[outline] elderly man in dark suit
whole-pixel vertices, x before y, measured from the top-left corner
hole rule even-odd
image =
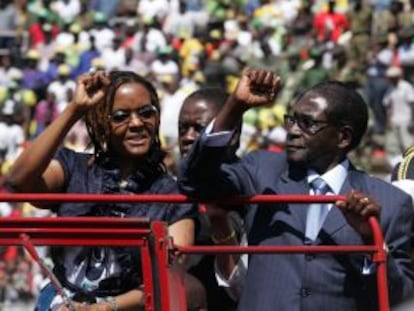
[[[235,164],[222,164],[223,155],[235,129],[248,109],[268,104],[274,100],[279,90],[279,77],[271,72],[263,70],[245,70],[234,92],[198,141],[190,154],[182,164],[179,180],[181,190],[188,195],[205,199],[215,199],[237,194],[343,194],[346,199],[330,204],[295,204],[279,203],[268,206],[253,205],[246,209],[245,223],[249,245],[328,245],[365,244],[372,243],[372,235],[367,220],[372,215],[380,220],[388,248],[388,285],[391,304],[397,304],[411,293],[414,285],[414,276],[409,255],[412,214],[410,197],[400,190],[355,168],[346,155],[358,146],[367,128],[368,114],[366,104],[358,93],[340,82],[326,82],[316,85],[299,96],[285,117],[285,125],[288,132],[285,152],[279,153],[260,151],[251,153]],[[362,310],[377,310],[377,299],[375,276],[375,267],[367,256],[360,254],[286,254],[264,255],[250,255],[244,289],[239,305],[239,310],[334,310],[339,311]]]

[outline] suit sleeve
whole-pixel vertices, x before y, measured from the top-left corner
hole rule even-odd
[[[210,200],[240,194],[252,194],[254,187],[252,179],[252,170],[256,170],[254,158],[249,155],[242,160],[235,163],[227,164],[226,162],[228,146],[218,146],[214,144],[206,144],[205,135],[201,135],[195,143],[189,155],[181,161],[178,179],[179,188],[181,192],[192,197]]]

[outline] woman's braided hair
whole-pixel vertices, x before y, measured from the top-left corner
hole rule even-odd
[[[94,159],[97,159],[111,152],[108,149],[111,134],[109,117],[111,113],[116,91],[122,85],[128,83],[137,83],[145,87],[149,92],[152,105],[156,107],[159,114],[160,112],[160,105],[157,92],[153,85],[145,78],[131,71],[113,71],[108,74],[111,82],[108,88],[102,104],[95,105],[85,116],[85,122],[94,152]],[[165,171],[165,165],[162,163],[166,153],[161,149],[161,144],[158,131],[159,126],[157,124],[155,131],[151,147],[146,157],[145,161],[146,163],[145,168],[150,170]]]

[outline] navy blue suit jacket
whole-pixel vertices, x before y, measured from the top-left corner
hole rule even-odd
[[[374,273],[370,275],[363,275],[361,271],[364,264],[364,254],[317,254],[313,255],[297,254],[251,255],[246,283],[239,305],[239,310],[324,310],[328,311],[377,310],[376,278]],[[288,164],[285,154],[262,151],[250,153],[239,162],[231,165],[221,163],[225,149],[221,147],[207,147],[199,140],[186,160],[181,163],[179,183],[182,192],[193,197],[204,199],[213,199],[238,194],[250,195],[259,194],[308,194],[307,171]],[[414,276],[409,255],[412,217],[412,203],[409,196],[392,185],[357,170],[351,165],[340,194],[345,194],[352,189],[360,190],[375,198],[381,204],[381,224],[389,250],[388,263],[388,285],[391,303],[398,303],[413,290]],[[363,244],[360,235],[347,223],[340,210],[334,207],[330,211],[316,241],[309,242],[305,237],[306,204],[280,204],[252,205],[246,208],[245,222],[249,245],[293,245],[316,244],[338,245]]]

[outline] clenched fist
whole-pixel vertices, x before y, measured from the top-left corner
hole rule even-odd
[[[233,94],[234,99],[243,104],[246,109],[253,107],[267,105],[274,101],[280,88],[280,77],[274,73],[270,71],[259,69],[261,70],[247,69],[243,73],[239,81]]]

